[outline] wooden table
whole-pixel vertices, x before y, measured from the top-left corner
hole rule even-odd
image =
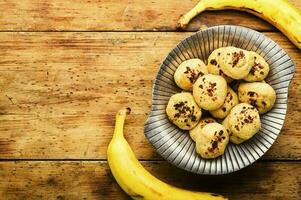
[[[301,55],[299,50],[271,25],[249,14],[232,11],[220,11],[203,13],[190,24],[187,32],[177,32],[176,23],[179,16],[194,6],[199,0],[101,0],[97,1],[83,0],[1,0],[0,5],[0,90],[0,199],[48,199],[88,199],[130,199],[117,184],[110,172],[106,158],[106,148],[112,136],[115,112],[119,109],[128,105],[133,111],[126,123],[126,137],[144,166],[159,178],[171,184],[191,190],[208,191],[223,194],[232,199],[261,200],[273,199],[284,200],[301,199],[301,97]],[[288,113],[282,132],[273,146],[263,158],[249,167],[233,174],[221,176],[198,176],[173,167],[156,154],[143,134],[143,125],[150,110],[152,83],[161,61],[180,40],[198,30],[201,25],[211,26],[220,24],[232,24],[246,26],[262,32],[280,44],[292,58],[296,67],[296,74],[290,86]],[[300,10],[301,0],[291,0]]]

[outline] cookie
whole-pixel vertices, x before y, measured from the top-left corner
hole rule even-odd
[[[244,140],[250,139],[252,137],[260,130],[261,124],[259,113],[255,107],[249,104],[245,103],[241,103],[237,105],[230,112],[228,121],[230,130],[234,136],[238,137]]]
[[[268,64],[264,59],[264,58],[255,52],[251,51],[250,52],[250,57],[252,61],[252,65],[251,69],[249,73],[244,79],[246,81],[251,82],[260,81],[264,80],[267,76],[269,72],[270,68]]]
[[[194,142],[195,140],[196,142],[196,138],[198,134],[200,134],[201,129],[206,125],[210,123],[212,123],[217,122],[212,118],[208,117],[206,118],[200,119],[199,123],[194,128],[189,131],[190,136]]]
[[[253,82],[251,83],[241,83],[238,88],[238,93],[239,99],[241,102],[248,103],[256,107],[260,114],[266,113],[268,111],[272,108],[276,100],[276,93],[274,89],[268,84],[263,82]]]
[[[181,92],[183,93],[178,93],[174,95],[170,98],[166,108],[166,112],[169,119],[169,120],[181,129],[185,130],[189,130],[195,127],[200,119],[202,114],[201,110],[196,103],[191,93],[185,92]]]
[[[229,87],[228,86],[228,90],[226,98],[223,105],[219,108],[217,110],[213,110],[209,111],[212,116],[219,119],[223,119],[224,118],[230,113],[231,109],[239,103],[238,97],[236,93]]]
[[[224,78],[218,75],[217,75],[208,74],[203,76],[199,77],[193,86],[193,97],[194,97],[197,104],[202,108],[206,110],[215,110],[222,106],[224,103],[227,93],[227,83]]]
[[[245,78],[249,73],[252,67],[251,62],[252,62],[249,55],[249,52],[239,48],[233,47],[225,47],[221,52],[218,63],[219,63],[221,69],[225,74],[233,79],[237,79],[236,80]]]
[[[200,134],[196,137],[196,151],[201,157],[206,158],[215,158],[223,154],[229,141],[229,136],[225,127],[222,125],[218,123],[210,123],[205,126],[201,130]]]
[[[232,82],[233,80],[233,79],[229,77],[225,74],[223,72],[220,68],[220,67],[219,63],[218,63],[221,52],[223,49],[223,47],[221,48],[216,49],[209,55],[208,60],[208,65],[207,63],[208,73],[210,74],[219,75],[223,77],[227,82],[228,83]]]
[[[177,85],[182,89],[188,91],[192,91],[192,88],[194,83],[197,79],[198,77],[208,73],[207,66],[199,59],[196,58],[194,59],[187,60],[180,64],[178,68],[176,70],[174,74],[174,79]]]
[[[234,143],[235,144],[240,144],[245,141],[245,140],[238,137],[234,135],[233,134],[230,130],[229,121],[229,116],[227,116],[222,123],[222,124],[226,129],[229,135],[230,142]]]

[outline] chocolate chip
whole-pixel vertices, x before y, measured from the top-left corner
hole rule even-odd
[[[198,74],[194,71],[196,70],[191,69],[190,67],[186,66],[186,71],[183,73],[188,74],[187,77],[190,81],[192,83],[194,83],[198,77],[199,76],[199,72]]]
[[[205,74],[203,72],[199,72],[198,75],[199,76],[203,76]]]
[[[185,104],[183,103],[185,102],[180,102],[176,104],[174,104],[175,111],[176,110],[179,112],[174,115],[175,119],[176,118],[180,117],[181,115],[185,116],[189,118],[193,121],[196,121],[196,116],[194,114],[194,106],[190,107]],[[188,103],[186,100],[185,103]],[[185,122],[187,122],[186,120]]]
[[[212,97],[213,95],[213,89],[212,88],[208,88],[207,91],[209,96]]]
[[[245,123],[249,123],[249,120],[245,118],[244,121]]]
[[[259,62],[257,65],[259,69],[263,69],[264,68]]]
[[[213,58],[210,62],[210,64],[215,65],[217,65],[217,61],[214,59]]]
[[[244,122],[247,123],[252,123],[253,122],[253,118],[249,115],[248,117],[244,119]]]
[[[257,107],[257,104],[255,99],[249,99],[250,104],[253,106]]]
[[[209,85],[210,83],[210,87],[214,88],[216,85],[216,83],[211,83],[210,81]]]
[[[178,102],[180,103],[174,104],[174,107],[177,111],[180,107],[184,106],[184,103],[183,102]]]
[[[234,67],[239,61],[241,59],[244,57],[244,52],[242,51],[237,52],[239,53],[236,52],[232,53],[233,57],[232,58],[232,63],[233,63],[232,67]]]
[[[252,91],[250,91],[247,93],[250,97],[254,97],[254,96],[256,93]]]
[[[212,145],[212,149],[216,149],[218,145],[218,142],[217,141],[213,141]]]
[[[256,68],[253,66],[250,71],[249,73],[254,76],[255,74]]]
[[[174,118],[179,118],[180,117],[180,113],[176,113],[174,116]]]

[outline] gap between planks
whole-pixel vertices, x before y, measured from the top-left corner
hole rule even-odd
[[[189,30],[180,30],[182,29],[176,30],[133,30],[130,29],[126,30],[0,30],[0,33],[15,33],[13,32],[20,33],[39,33],[43,32],[48,33],[58,33],[60,32],[65,33],[63,32],[70,33],[74,32],[77,33],[82,33],[80,32],[87,33],[103,33],[101,32],[108,33],[113,32],[128,33],[132,33],[130,32],[137,33],[147,33],[151,32],[158,33],[177,33],[181,32],[190,33],[194,33],[198,31],[198,30],[193,31]],[[262,29],[264,30],[255,30],[255,31],[263,33],[280,33],[280,31],[278,30]],[[215,26],[211,26],[207,28],[214,27]],[[200,29],[201,31],[201,26]]]
[[[107,159],[0,159],[0,163],[3,162],[79,162],[77,161],[84,162],[98,162],[107,163]],[[278,160],[272,159],[261,159],[255,162],[265,163],[272,162],[276,162],[291,163],[297,162],[295,163],[301,163],[301,159],[290,160],[284,159],[276,159]],[[168,162],[167,160],[161,159],[139,159],[140,162],[150,162],[148,163],[155,162]]]

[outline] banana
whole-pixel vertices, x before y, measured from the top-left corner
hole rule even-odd
[[[123,109],[118,112],[116,116],[116,120],[114,134],[112,139],[108,147],[107,152],[107,157],[109,165],[113,175],[122,189],[134,199],[157,200],[223,200],[227,199],[219,195],[209,193],[197,192],[189,191],[174,187],[163,182],[151,175],[140,163],[135,156],[131,148],[128,143],[125,139],[123,134],[123,130],[125,118],[127,113],[129,113],[130,109]]]
[[[248,12],[253,14],[267,21],[276,27],[285,35],[289,38],[291,42],[295,44],[301,50],[301,12],[290,3],[286,0],[201,0],[198,4],[187,13],[185,15],[181,16],[178,22],[178,26],[183,29],[186,27],[190,20],[200,13],[206,10],[222,10],[229,9],[240,10]]]

